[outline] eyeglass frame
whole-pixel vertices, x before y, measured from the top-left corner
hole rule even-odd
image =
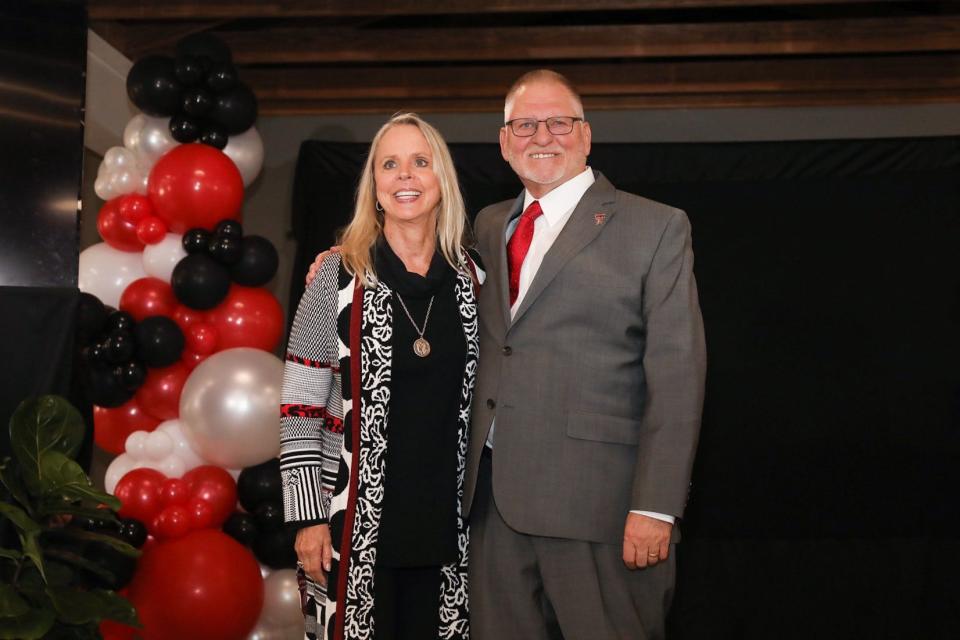
[[[585,122],[585,118],[576,116],[552,116],[546,119],[524,118],[515,118],[505,122],[503,126],[509,130],[515,137],[532,137],[536,135],[539,130],[540,123],[544,123],[547,130],[551,135],[568,135],[573,132],[573,127],[576,122]],[[550,130],[549,121],[563,118],[562,119],[570,118],[571,122],[570,130],[560,133],[556,133]],[[537,126],[529,135],[525,135],[517,134],[513,127],[514,122],[529,121],[536,122]]]

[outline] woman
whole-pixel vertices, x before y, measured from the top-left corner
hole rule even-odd
[[[467,529],[460,512],[469,412],[478,352],[475,295],[482,273],[463,247],[467,221],[450,154],[438,131],[413,113],[393,116],[375,136],[359,184],[354,214],[340,241],[340,252],[328,255],[301,300],[290,336],[282,395],[281,462],[286,520],[300,527],[295,546],[304,577],[308,636],[322,638],[467,638]]]

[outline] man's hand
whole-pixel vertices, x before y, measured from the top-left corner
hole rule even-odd
[[[330,570],[332,558],[332,545],[330,532],[328,524],[323,524],[300,529],[297,533],[295,544],[295,549],[298,559],[307,575],[320,584],[326,585],[327,574]]]
[[[333,246],[329,250],[324,251],[317,255],[314,261],[311,265],[305,279],[306,285],[308,288],[315,278],[318,271],[324,259],[332,253],[339,253],[341,247],[337,246]]]
[[[652,566],[668,558],[671,533],[673,525],[667,522],[636,513],[629,513],[626,521],[623,546],[623,561],[630,570]]]

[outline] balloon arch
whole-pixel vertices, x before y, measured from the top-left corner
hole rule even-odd
[[[274,277],[278,264],[277,250],[266,238],[242,233],[243,190],[257,178],[263,161],[263,143],[255,126],[257,107],[253,92],[239,80],[227,45],[206,33],[181,39],[175,57],[149,56],[135,62],[126,79],[129,98],[141,111],[125,127],[122,144],[104,154],[94,190],[105,202],[96,221],[103,241],[80,254],[81,302],[78,333],[85,389],[94,406],[95,444],[116,456],[108,467],[104,487],[123,502],[119,513],[124,531],[139,531],[143,552],[130,581],[120,590],[137,608],[142,630],[105,622],[100,629],[105,638],[256,639],[303,638],[291,532],[284,528],[280,487],[278,415],[283,363],[273,354],[284,333],[283,313],[277,299],[263,287]]]

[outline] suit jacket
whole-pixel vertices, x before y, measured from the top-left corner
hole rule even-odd
[[[463,512],[469,514],[481,453],[494,417],[493,494],[504,520],[518,531],[534,535],[621,544],[627,514],[632,508],[682,516],[700,427],[706,360],[703,328],[695,284],[689,222],[684,212],[616,189],[598,171],[595,183],[587,190],[544,259],[514,317],[510,318],[505,233],[510,220],[520,214],[523,197],[489,206],[478,214],[476,225],[478,248],[488,271],[479,299],[480,365],[474,398]]]

